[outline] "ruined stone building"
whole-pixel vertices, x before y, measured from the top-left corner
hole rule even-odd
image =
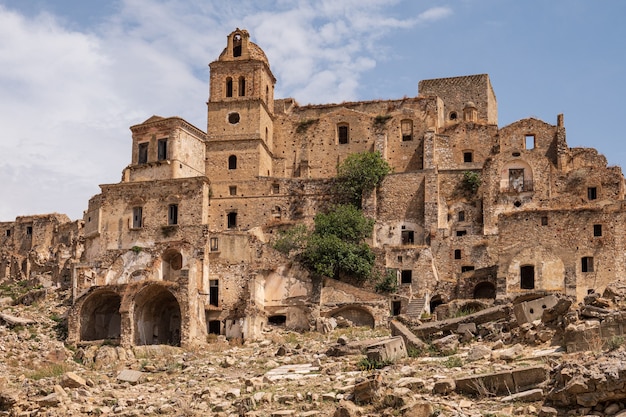
[[[499,128],[496,97],[487,74],[419,81],[418,96],[399,99],[301,106],[292,99],[274,98],[275,79],[264,51],[251,41],[247,31],[238,29],[228,35],[225,49],[211,65],[206,131],[178,117],[153,116],[132,128],[132,151],[120,183],[101,185],[101,193],[91,198],[79,229],[84,246],[74,254],[72,271],[73,309],[69,339],[75,342],[119,338],[122,344],[191,343],[213,333],[236,337],[258,338],[267,322],[308,330],[318,316],[343,316],[358,324],[381,325],[390,314],[419,315],[456,298],[517,298],[540,292],[561,292],[581,298],[590,290],[600,290],[609,282],[623,275],[626,262],[624,178],[619,167],[607,167],[607,160],[593,149],[567,147],[563,115],[557,116],[555,125],[529,117]],[[377,253],[379,266],[397,271],[398,292],[387,297],[329,279],[318,280],[292,260],[272,249],[270,242],[276,231],[301,223],[310,224],[316,213],[328,206],[331,182],[338,164],[352,153],[379,151],[393,169],[377,190],[362,201],[365,213],[376,221],[371,245]],[[4,260],[0,272],[25,268],[12,261]],[[26,223],[20,219],[9,228],[15,231]]]

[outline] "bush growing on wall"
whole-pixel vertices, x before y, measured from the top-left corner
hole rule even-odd
[[[381,183],[385,176],[393,171],[390,166],[383,158],[379,151],[358,153],[349,155],[337,168],[337,176],[336,191],[342,199],[358,208],[361,208],[361,200],[364,192],[371,191]]]

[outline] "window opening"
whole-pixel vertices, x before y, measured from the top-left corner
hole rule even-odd
[[[237,158],[235,155],[231,155],[228,159],[228,168],[229,170],[233,170],[237,169]]]
[[[533,265],[524,265],[520,267],[520,289],[535,289],[535,274]]]
[[[231,229],[237,227],[237,213],[235,212],[229,212],[227,216],[227,228]]]
[[[159,139],[158,142],[158,159],[159,161],[166,160],[167,158],[167,139]]]
[[[548,217],[546,216],[542,216],[541,219],[541,225],[544,226],[548,225]]]
[[[509,191],[513,191],[520,192],[524,191],[524,169],[519,169],[509,169]]]
[[[6,231],[6,236],[9,237],[11,236],[11,231],[12,230],[8,229]]]
[[[231,124],[235,124],[239,123],[240,119],[240,117],[239,113],[235,112],[228,114],[228,122]]]
[[[168,224],[171,225],[177,225],[178,223],[178,205],[176,204],[170,204],[168,210]]]
[[[239,95],[240,97],[244,97],[245,96],[246,86],[245,79],[242,75],[239,79]]]
[[[395,316],[400,315],[401,313],[401,301],[392,301],[392,315]]]
[[[273,218],[278,220],[281,219],[282,215],[282,211],[280,207],[279,206],[275,206],[272,210],[272,216]]]
[[[456,232],[456,236],[459,237],[461,237],[467,235],[467,231],[465,230],[457,230]]]
[[[209,304],[213,306],[218,306],[219,304],[219,280],[210,280],[209,283]]]
[[[232,97],[233,95],[233,81],[231,77],[228,77],[226,80],[226,97]]]
[[[469,163],[473,162],[473,156],[472,152],[464,152],[463,155],[464,163]]]
[[[233,57],[240,57],[242,53],[242,39],[240,34],[235,34],[233,38]]]
[[[588,200],[593,200],[597,199],[597,188],[595,187],[589,187],[587,191],[588,191]]]
[[[535,148],[535,135],[531,134],[527,134],[526,136],[525,134],[525,149],[530,150]]]
[[[397,258],[397,262],[401,263],[403,261],[403,257],[400,255],[398,255]]]
[[[593,233],[594,237],[601,237],[602,235],[602,225],[600,224],[594,224],[593,227]]]
[[[272,184],[272,194],[279,194],[280,192],[280,188],[279,184]]]
[[[27,226],[26,229],[26,235],[32,235],[33,230],[32,226]]]
[[[132,227],[136,229],[137,228],[141,228],[142,226],[142,207],[134,207],[133,210],[133,220]]]
[[[213,251],[218,251],[219,249],[219,240],[217,237],[214,237],[210,238],[210,250]]]
[[[269,103],[269,86],[266,86],[266,90],[265,99],[266,103],[270,104]]]
[[[402,270],[401,273],[401,284],[408,284],[412,283],[412,270]]]
[[[471,271],[475,270],[475,267],[471,265],[461,266],[461,271],[462,273]]]
[[[455,112],[450,112],[449,117],[450,120],[456,120],[457,118],[457,113]]]
[[[458,214],[458,221],[461,222],[465,221],[465,211],[459,211]]]
[[[236,196],[237,194],[237,187],[235,186],[229,186],[229,194],[232,196]]]
[[[594,266],[593,257],[583,257],[581,260],[581,268],[582,272],[594,272]]]
[[[338,143],[341,144],[348,144],[349,140],[349,126],[347,125],[340,125],[337,127],[338,137]]]
[[[278,326],[282,326],[286,325],[287,318],[286,315],[274,315],[269,317],[268,318],[268,323],[274,325]]]
[[[139,143],[138,146],[138,164],[143,164],[147,163],[148,159],[148,147],[149,143],[147,142],[143,142],[145,143]]]
[[[403,246],[404,245],[409,245],[414,243],[414,231],[408,231],[406,230],[401,232],[401,237]]]
[[[460,259],[462,258],[461,253],[461,249],[455,249],[454,252],[454,259]]]
[[[401,127],[402,141],[412,141],[413,139],[413,121],[411,120],[405,120],[401,121]]]
[[[208,333],[210,334],[214,334],[218,335],[221,334],[221,322],[218,320],[210,320],[208,323]]]

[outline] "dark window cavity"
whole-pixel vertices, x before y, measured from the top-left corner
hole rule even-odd
[[[584,257],[582,258],[581,259],[581,271],[584,272],[594,272],[594,266],[593,257]]]
[[[240,97],[244,97],[245,96],[246,88],[246,82],[244,77],[242,75],[239,79],[239,95]]]
[[[349,142],[349,126],[347,125],[338,125],[337,129],[338,139],[338,143],[341,144],[348,144]]]
[[[475,267],[471,265],[461,266],[461,271],[462,273],[472,271],[476,268]]]
[[[465,211],[459,211],[458,214],[458,221],[461,222],[465,221]]]
[[[229,194],[232,196],[236,196],[237,194],[237,187],[235,186],[229,186]]]
[[[411,231],[405,230],[401,232],[402,245],[410,245],[414,243],[414,231]]]
[[[229,212],[227,216],[227,228],[231,229],[237,227],[237,213],[235,212]]]
[[[401,273],[401,284],[408,284],[412,283],[412,270],[402,270]]]
[[[463,153],[463,157],[464,163],[469,163],[473,162],[473,153],[468,151]]]
[[[27,226],[26,229],[26,235],[32,235],[33,230],[32,226]]]
[[[167,158],[167,139],[161,139],[159,140],[158,141],[158,159],[159,161],[166,160]]]
[[[467,231],[465,230],[457,230],[456,232],[456,236],[459,237],[461,237],[467,235]]]
[[[213,306],[218,306],[219,304],[219,281],[217,280],[210,280],[209,283],[209,304]]]
[[[233,81],[231,77],[228,77],[226,80],[226,97],[232,97],[233,95]]]
[[[219,249],[219,240],[217,237],[214,237],[210,238],[210,250],[213,251],[218,251]]]
[[[235,155],[231,155],[228,159],[228,168],[229,170],[233,170],[237,169],[237,158]]]
[[[542,216],[541,219],[541,225],[544,226],[548,225],[548,217],[546,216]]]
[[[242,39],[240,34],[235,34],[233,38],[233,57],[240,57],[242,54]]]
[[[240,119],[240,117],[239,113],[235,112],[231,113],[229,113],[228,118],[229,123],[231,124],[235,124],[239,123]]]
[[[588,191],[588,200],[593,200],[597,199],[597,188],[595,187],[589,187],[587,191]]]
[[[535,274],[533,265],[524,265],[520,267],[520,289],[535,289]]]
[[[148,162],[148,147],[149,143],[147,142],[143,142],[145,143],[139,143],[138,146],[138,164],[144,164]]]
[[[178,223],[178,205],[176,204],[170,204],[168,208],[168,224],[171,225],[177,225]]]
[[[460,259],[462,258],[462,254],[461,249],[455,249],[454,252],[454,259]]]

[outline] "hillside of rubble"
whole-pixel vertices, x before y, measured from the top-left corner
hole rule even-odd
[[[555,416],[626,416],[626,355],[623,336],[616,335],[623,323],[626,285],[617,282],[601,294],[590,294],[581,305],[574,305],[568,298],[551,295],[517,304],[504,303],[473,312],[466,311],[444,320],[412,320],[401,316],[382,328],[357,327],[344,318],[325,320],[319,331],[292,332],[279,325],[266,328],[263,340],[245,341],[212,335],[205,343],[189,349],[162,345],[122,347],[103,342],[78,346],[65,345],[66,315],[70,302],[69,290],[32,288],[24,282],[0,285],[0,416],[143,416],[147,415],[198,416],[501,416],[520,415]],[[520,323],[533,317],[532,305],[547,304],[539,319]]]

